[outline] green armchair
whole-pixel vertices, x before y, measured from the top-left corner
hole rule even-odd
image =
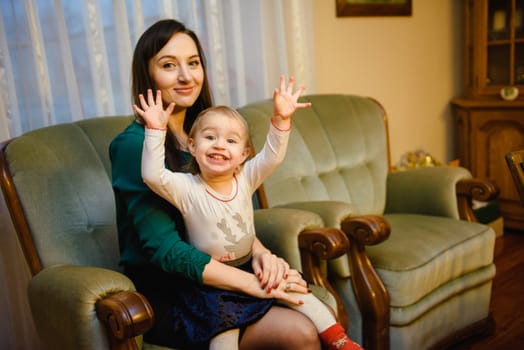
[[[111,140],[131,122],[130,116],[96,118],[52,126],[30,132],[0,145],[0,180],[3,196],[32,275],[28,290],[29,302],[36,330],[46,348],[63,350],[142,349],[163,349],[149,344],[143,344],[141,335],[151,327],[154,321],[154,314],[147,300],[135,290],[133,283],[122,274],[118,264],[119,256],[108,146]],[[321,275],[319,270],[324,260],[342,256],[348,248],[347,238],[340,230],[325,228],[320,215],[298,209],[280,208],[257,211],[257,232],[262,241],[277,248],[277,252],[295,265],[303,264],[310,267],[311,274]],[[334,297],[323,288],[312,286],[316,294],[335,309],[341,310]],[[280,235],[287,238],[284,243],[272,236],[264,237],[264,231],[278,226]],[[345,322],[345,311],[338,315]]]
[[[297,112],[293,117],[293,128],[286,159],[259,191],[261,205],[265,208],[293,208],[315,212],[321,216],[326,226],[342,228],[351,243],[345,257],[322,263],[321,270],[349,313],[348,334],[368,349],[441,349],[471,334],[493,330],[493,322],[489,312],[492,282],[495,272],[493,261],[495,234],[490,227],[476,223],[471,206],[473,199],[488,200],[496,196],[497,191],[492,184],[473,179],[468,170],[460,167],[435,167],[399,172],[390,172],[389,141],[386,115],[383,107],[371,98],[348,95],[311,95],[302,98],[313,103],[312,107]],[[260,150],[272,111],[272,102],[268,100],[244,106],[238,110],[248,120],[254,149]]]

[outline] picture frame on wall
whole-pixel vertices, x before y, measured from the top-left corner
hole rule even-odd
[[[364,16],[412,16],[412,0],[336,0],[336,16],[339,17]]]

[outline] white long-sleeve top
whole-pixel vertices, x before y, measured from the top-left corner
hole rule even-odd
[[[247,161],[232,180],[232,190],[230,194],[224,195],[216,192],[204,183],[200,176],[187,173],[173,172],[165,168],[165,149],[164,145],[166,132],[160,130],[146,129],[142,158],[142,176],[145,183],[156,193],[167,200],[178,208],[184,217],[189,242],[200,250],[207,253],[219,261],[228,262],[246,257],[250,255],[255,235],[252,200],[252,194],[277,167],[285,157],[290,132],[278,130],[271,124],[263,149],[253,158]]]

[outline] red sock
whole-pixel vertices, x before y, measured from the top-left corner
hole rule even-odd
[[[354,342],[348,337],[340,323],[336,323],[320,333],[320,337],[323,344],[327,346],[327,350],[362,350],[364,349]]]

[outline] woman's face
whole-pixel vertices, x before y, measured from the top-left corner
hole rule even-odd
[[[163,48],[149,61],[149,73],[157,88],[161,91],[164,102],[168,103],[173,102],[176,104],[175,111],[179,110],[186,109],[192,106],[200,94],[204,80],[204,72],[196,44],[190,36],[184,33],[178,33],[173,35]]]

